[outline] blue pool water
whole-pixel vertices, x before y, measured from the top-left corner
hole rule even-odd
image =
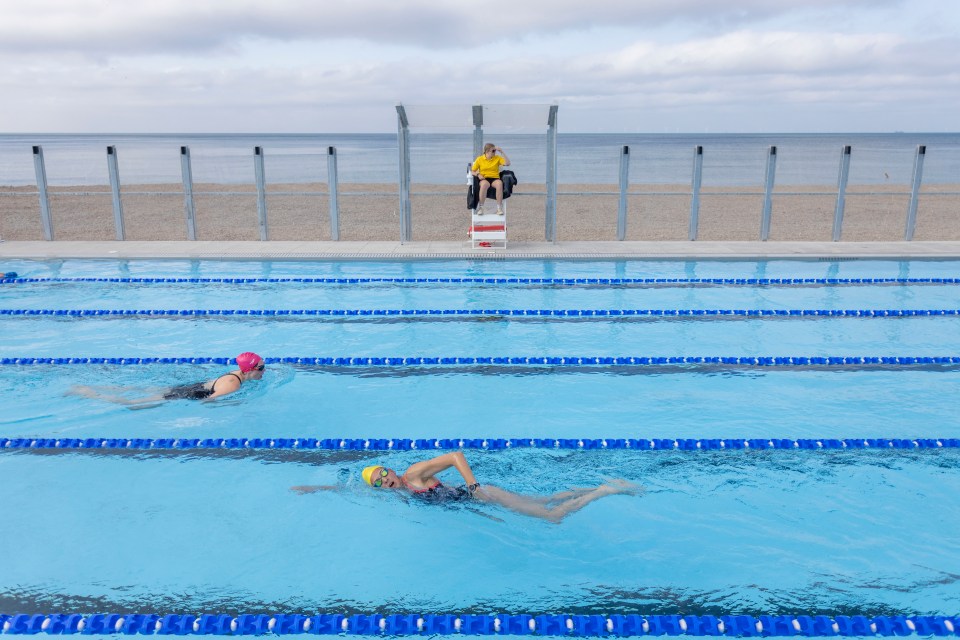
[[[379,462],[401,470],[425,454],[335,451],[5,452],[0,456],[0,486],[5,487],[0,537],[8,551],[0,575],[0,611],[343,612],[798,613],[956,613],[960,572],[957,451],[762,451],[676,452],[525,450],[467,452],[480,481],[535,495],[621,477],[647,486],[646,495],[605,497],[556,526],[489,507],[430,507],[369,490],[357,478],[361,467]],[[215,376],[228,367],[213,365],[36,365],[0,365],[0,436],[84,438],[336,437],[359,438],[653,438],[960,437],[954,402],[960,371],[949,367],[323,367],[287,364],[270,365],[262,381],[216,403],[175,402],[142,411],[67,394],[73,385],[110,386],[147,391]],[[0,309],[958,309],[960,285],[724,286],[661,285],[577,286],[494,283],[116,283],[70,281],[82,277],[243,277],[812,278],[955,278],[960,272],[957,262],[480,262],[358,263],[115,261],[7,262],[1,270],[57,281],[0,285]],[[486,317],[481,319],[263,318],[35,317],[0,315],[0,357],[228,357],[250,348],[266,356],[785,356],[952,356],[960,354],[958,317],[773,319],[555,319]],[[339,484],[340,491],[301,496],[288,489],[301,484]]]

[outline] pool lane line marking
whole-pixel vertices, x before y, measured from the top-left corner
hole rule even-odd
[[[191,635],[290,635],[294,634],[383,636],[388,635],[521,635],[595,637],[614,635],[620,637],[648,635],[753,637],[762,636],[850,637],[922,635],[931,637],[955,635],[960,626],[958,615],[838,615],[833,617],[821,615],[672,615],[610,614],[602,615],[560,614],[313,614],[199,614],[129,614],[0,614],[0,632],[11,635],[57,634]]]
[[[646,278],[609,278],[595,277],[563,278],[509,277],[438,277],[416,278],[392,277],[305,277],[251,278],[233,277],[106,277],[38,278],[19,277],[15,278],[0,278],[0,284],[63,283],[201,284],[252,284],[265,283],[344,284],[481,284],[587,286],[626,286],[723,285],[727,286],[856,285],[951,285],[960,284],[960,278],[946,277],[912,278]]]
[[[730,438],[726,439],[658,438],[425,438],[416,439],[390,438],[164,438],[46,438],[15,437],[0,439],[0,449],[13,450],[223,450],[275,450],[376,451],[485,450],[496,451],[518,449],[610,450],[661,451],[776,450],[931,450],[960,448],[960,438],[804,438],[798,439],[776,438]]]
[[[345,318],[349,317],[372,318],[432,318],[441,317],[447,319],[474,318],[502,318],[653,319],[759,318],[766,319],[799,318],[897,318],[920,317],[960,317],[960,309],[78,309],[62,308],[58,309],[0,309],[0,316],[15,317],[83,317],[193,318],[198,317],[264,317],[271,318],[302,317]]]
[[[884,367],[949,366],[960,365],[960,356],[477,356],[455,356],[445,357],[423,356],[393,357],[362,356],[278,357],[267,356],[263,358],[267,365],[295,365],[329,367],[453,367],[461,366],[604,367],[651,367],[679,365],[713,365],[774,368],[781,367],[808,367],[819,368],[855,367],[859,368]],[[151,365],[155,364],[236,365],[235,358],[202,356],[184,357],[40,357],[17,356],[0,358],[0,366],[65,365],[93,364],[100,365]]]

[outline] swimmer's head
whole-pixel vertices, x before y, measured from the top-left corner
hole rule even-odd
[[[363,480],[369,485],[376,488],[384,487],[387,488],[395,488],[401,485],[401,481],[393,470],[381,465],[373,465],[364,468],[361,473]]]
[[[251,352],[244,352],[237,356],[236,359],[237,364],[241,372],[245,373],[256,370],[262,371],[264,366],[263,359],[258,354]]]

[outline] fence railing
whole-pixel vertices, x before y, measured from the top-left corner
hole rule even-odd
[[[686,239],[694,242],[701,237],[701,204],[705,196],[759,196],[756,236],[739,239],[767,241],[771,238],[775,196],[817,196],[834,200],[830,240],[837,242],[843,237],[847,195],[882,197],[907,200],[903,212],[903,240],[914,240],[927,145],[919,144],[915,149],[912,175],[908,190],[894,191],[875,188],[860,188],[853,194],[847,194],[851,162],[854,151],[850,144],[840,148],[836,188],[804,191],[776,190],[778,146],[770,146],[767,150],[761,191],[741,190],[704,191],[704,146],[694,145],[689,189],[635,191],[631,189],[630,170],[631,147],[625,145],[619,148],[617,191],[552,191],[532,191],[528,188],[515,191],[513,195],[522,198],[536,197],[550,199],[582,197],[617,198],[615,239],[621,241],[628,239],[630,203],[665,196],[682,197],[690,200]],[[37,196],[39,201],[39,218],[44,240],[55,240],[56,232],[51,206],[51,196],[97,195],[103,197],[110,196],[116,240],[128,239],[128,224],[124,210],[124,196],[183,196],[185,236],[189,240],[198,240],[196,200],[198,196],[227,198],[237,196],[255,196],[259,239],[265,241],[271,238],[270,201],[274,196],[326,196],[329,215],[329,238],[334,241],[341,240],[341,209],[336,147],[330,146],[326,149],[327,191],[268,191],[263,147],[257,146],[253,148],[254,190],[209,190],[195,191],[190,150],[188,146],[180,146],[182,191],[126,191],[121,186],[119,153],[115,145],[105,148],[110,191],[53,191],[48,185],[46,167],[42,146],[32,146],[37,191],[3,191],[0,195]],[[409,218],[413,206],[409,196],[463,196],[461,191],[405,191],[399,186],[400,210],[406,209]],[[948,188],[922,192],[923,196],[960,196]],[[343,195],[393,197],[390,192],[356,191]],[[544,224],[544,236],[548,239],[557,239],[549,215]],[[400,241],[410,240],[410,235],[401,224]]]

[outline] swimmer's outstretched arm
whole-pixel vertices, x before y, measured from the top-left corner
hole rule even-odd
[[[341,489],[341,487],[336,485],[303,485],[301,486],[295,486],[291,487],[291,490],[301,494],[312,493],[322,491],[336,491]]]
[[[462,452],[456,451],[413,464],[407,470],[404,475],[408,480],[415,484],[424,485],[435,475],[451,467],[456,468],[467,485],[475,485],[477,481],[468,462]]]

